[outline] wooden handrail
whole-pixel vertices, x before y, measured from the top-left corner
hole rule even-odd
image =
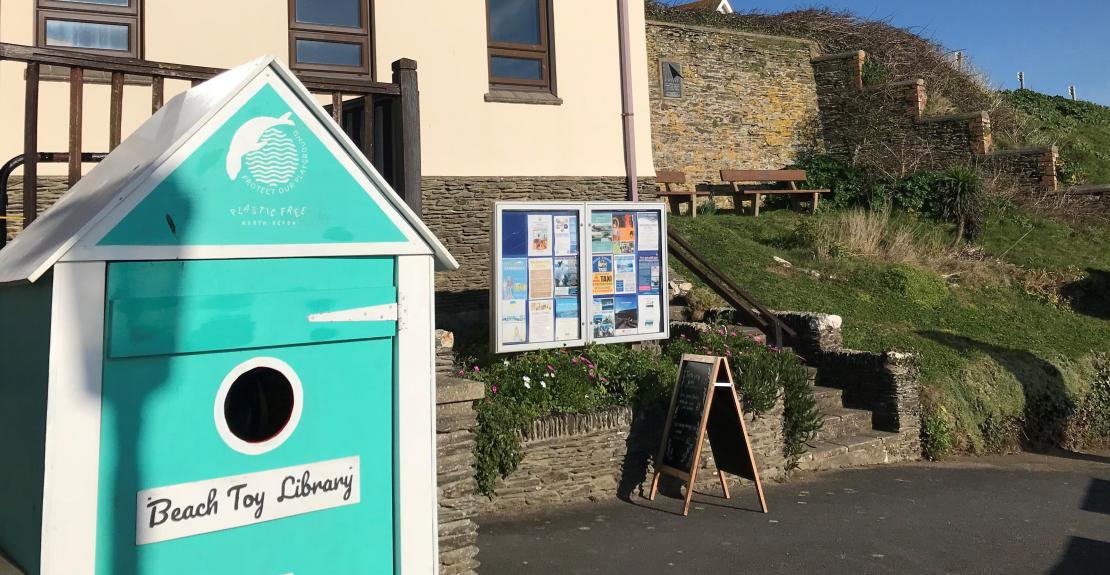
[[[23,146],[23,226],[31,225],[37,215],[39,91],[44,65],[68,68],[69,97],[68,118],[68,180],[71,187],[81,178],[82,139],[84,115],[83,90],[89,70],[109,73],[111,86],[108,116],[108,151],[118,146],[122,138],[123,101],[125,76],[149,77],[151,88],[151,114],[156,113],[164,104],[166,79],[190,82],[194,86],[225,71],[219,68],[177,64],[95,54],[72,50],[0,43],[0,61],[26,62],[26,75]],[[342,123],[345,102],[357,101],[361,112],[361,126],[352,127],[361,137],[363,154],[373,159],[375,102],[381,102],[392,115],[392,131],[384,136],[388,145],[382,152],[385,165],[376,166],[419,216],[421,188],[419,93],[415,60],[401,59],[394,63],[392,84],[364,79],[298,73],[298,81],[315,94],[324,94],[330,98],[333,118]]]
[[[772,312],[763,306],[752,296],[737,285],[729,277],[699,254],[693,246],[675,230],[668,228],[668,245],[671,254],[695,274],[732,307],[746,316],[749,321],[768,336],[776,347],[783,347],[783,332],[792,338],[797,334],[784,323]]]
[[[0,42],[0,60],[10,60],[109,72],[120,72],[124,74],[190,81],[205,81],[225,71],[219,68],[178,64],[102,55],[93,55],[75,51],[52,48],[33,47]],[[400,95],[400,89],[397,84],[360,79],[310,75],[299,73],[297,78],[312,91],[364,94]]]

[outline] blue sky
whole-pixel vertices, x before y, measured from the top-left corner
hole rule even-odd
[[[919,1],[833,0],[729,0],[737,11],[756,10],[774,13],[815,6],[849,10],[866,18],[889,19],[899,27],[910,28],[941,43],[949,50],[961,50],[970,57],[974,64],[988,74],[992,85],[1005,88],[1017,88],[1017,72],[1025,71],[1026,87],[1049,94],[1066,95],[1070,84],[1074,84],[1079,98],[1110,106],[1110,0],[933,0]],[[669,4],[682,4],[688,0],[671,0]]]

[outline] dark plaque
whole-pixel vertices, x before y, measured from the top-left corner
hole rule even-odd
[[[683,98],[683,81],[682,64],[677,62],[667,61],[660,61],[661,71],[662,92],[664,98]]]
[[[671,423],[663,453],[662,464],[687,473],[691,472],[695,464],[694,458],[700,436],[702,421],[710,387],[713,364],[690,361],[683,363],[674,400],[674,405]]]

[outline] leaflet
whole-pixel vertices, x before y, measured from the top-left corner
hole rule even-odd
[[[578,294],[580,282],[579,278],[578,261],[577,257],[567,257],[565,258],[555,258],[554,263],[554,280],[555,284],[554,293],[555,297],[574,296]]]
[[[637,249],[641,251],[658,251],[660,248],[660,215],[656,212],[637,212],[636,217],[638,229],[637,232]]]
[[[554,338],[554,307],[553,300],[547,299],[545,300],[534,300],[528,302],[528,341],[531,343],[552,341]]]
[[[579,301],[574,298],[560,298],[555,300],[555,339],[558,341],[563,341],[579,339],[580,335]]]
[[[636,293],[637,289],[636,259],[636,255],[616,255],[614,258],[615,274],[614,278],[615,286],[615,293]]]
[[[507,300],[502,302],[501,331],[502,341],[507,344],[512,343],[525,343],[527,339],[526,304],[525,300],[521,299],[519,300]]]
[[[614,283],[613,260],[613,256],[594,256],[592,259],[592,292],[598,295],[614,293]]]
[[[552,298],[554,294],[553,287],[553,264],[551,258],[533,258],[528,260],[528,298],[531,300]]]
[[[637,331],[641,334],[650,334],[662,332],[661,319],[660,296],[656,295],[640,295],[638,298],[638,305],[639,321]]]
[[[578,252],[578,230],[577,217],[572,215],[558,215],[554,217],[554,255],[559,256],[576,255]]]
[[[548,215],[528,215],[527,220],[529,242],[528,245],[528,256],[552,256],[552,216]]]

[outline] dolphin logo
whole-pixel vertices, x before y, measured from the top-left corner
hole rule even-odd
[[[232,181],[236,181],[242,168],[243,156],[251,152],[261,149],[264,145],[260,140],[262,134],[272,127],[280,125],[293,125],[294,123],[290,118],[292,112],[287,112],[279,117],[257,117],[247,121],[237,130],[232,139],[226,160],[226,169],[229,177]]]

